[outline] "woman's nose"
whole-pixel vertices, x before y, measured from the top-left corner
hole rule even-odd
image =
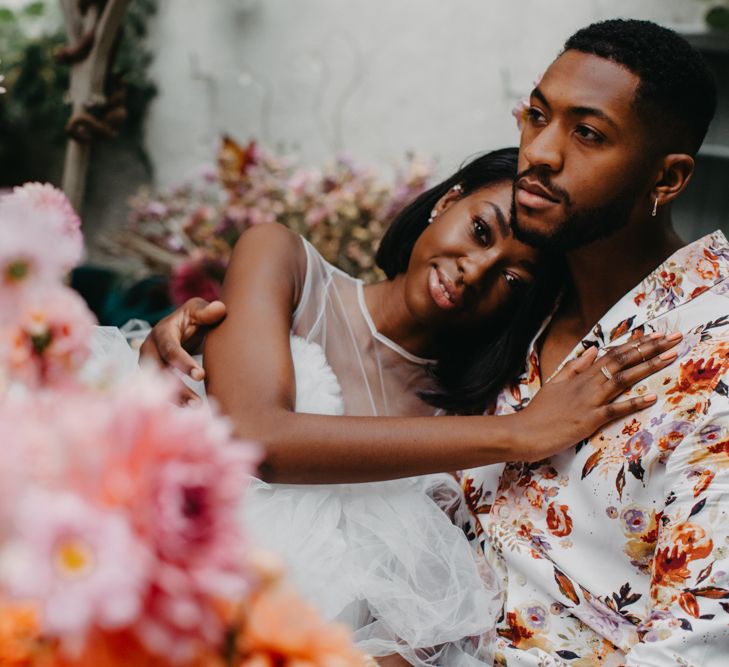
[[[462,256],[458,262],[458,267],[461,274],[464,285],[471,288],[479,288],[486,281],[488,276],[493,270],[500,260],[499,250],[491,248],[481,252]]]

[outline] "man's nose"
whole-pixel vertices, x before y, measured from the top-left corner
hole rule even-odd
[[[559,172],[563,166],[563,133],[557,123],[550,123],[539,131],[530,134],[520,149],[532,167],[542,167],[554,172]]]

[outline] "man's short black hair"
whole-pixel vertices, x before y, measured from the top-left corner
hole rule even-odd
[[[578,31],[566,41],[564,51],[574,50],[608,59],[626,68],[640,79],[635,101],[636,108],[657,136],[652,137],[654,144],[670,151],[696,153],[702,143],[715,112],[717,95],[714,77],[702,55],[682,37],[673,31],[649,21],[614,19],[596,23]]]

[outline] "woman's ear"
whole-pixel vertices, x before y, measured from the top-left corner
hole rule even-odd
[[[684,189],[690,180],[694,170],[695,162],[693,157],[687,154],[677,153],[667,155],[663,158],[662,165],[652,192],[652,197],[657,200],[657,205],[662,206],[672,202]]]
[[[454,203],[462,198],[463,194],[463,189],[461,185],[457,184],[448,190],[436,203],[431,214],[431,220],[434,219],[445,211]]]

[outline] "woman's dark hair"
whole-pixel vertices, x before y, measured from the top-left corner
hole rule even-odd
[[[383,271],[388,279],[392,279],[398,274],[406,272],[414,244],[428,225],[430,214],[439,200],[457,185],[461,186],[463,196],[495,183],[514,180],[517,170],[518,148],[504,148],[487,153],[463,164],[455,174],[421,194],[395,216],[380,243],[375,259],[376,263]]]
[[[437,383],[436,390],[422,393],[421,397],[433,406],[458,414],[478,414],[483,412],[506,384],[515,380],[524,368],[528,346],[552,308],[565,277],[563,261],[543,256],[534,283],[512,301],[507,311],[501,314],[498,322],[492,322],[483,328],[466,334],[458,333],[437,341],[438,361],[430,370]],[[455,174],[423,193],[396,215],[381,242],[376,257],[377,264],[390,279],[406,271],[415,242],[428,225],[429,216],[438,201],[456,185],[461,185],[463,197],[492,184],[514,181],[517,171],[518,148],[503,148],[480,156],[464,164]]]

